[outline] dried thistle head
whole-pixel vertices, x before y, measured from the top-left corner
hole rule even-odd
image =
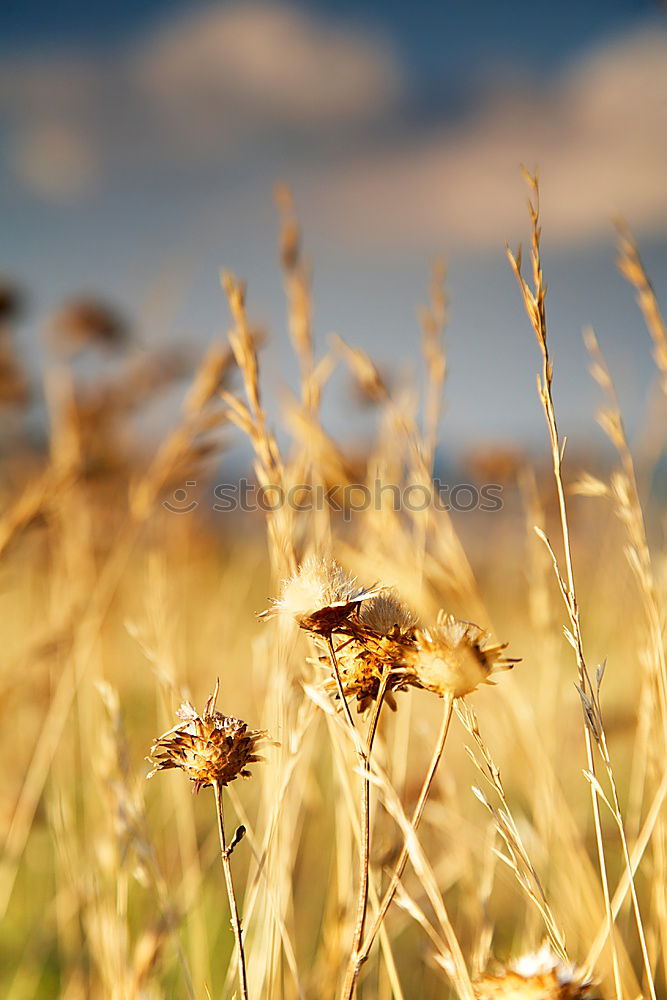
[[[23,296],[20,289],[8,280],[4,279],[0,275],[0,334],[5,324],[13,322],[21,313],[23,306]]]
[[[6,281],[0,275],[0,406],[20,406],[29,402],[30,394],[28,384],[15,354],[11,336],[11,325],[20,314],[22,307],[22,297],[18,288]]]
[[[474,993],[477,1000],[578,1000],[589,995],[572,984],[560,984],[555,973],[551,972],[524,977],[514,971],[510,970],[498,976],[484,976],[473,984]]]
[[[473,983],[476,1000],[594,1000],[595,992],[592,983],[572,965],[562,963],[546,944],[538,952],[524,956],[514,963],[509,968],[496,975],[485,974]]]
[[[386,588],[363,603],[359,613],[359,621],[361,625],[382,636],[412,634],[418,623],[418,619],[405,602],[400,599],[393,590]]]
[[[24,405],[29,402],[30,396],[29,387],[26,378],[10,348],[0,341],[0,406],[17,406]]]
[[[489,679],[492,672],[511,668],[518,660],[506,657],[504,651],[508,645],[495,642],[489,634],[475,624],[457,619],[452,615],[440,612],[436,626],[426,629],[417,629],[415,633],[414,651],[408,660],[414,675],[411,681],[418,687],[432,691],[440,696],[462,697],[472,692],[482,683],[493,683]]]
[[[355,578],[351,577],[334,560],[312,555],[307,557],[297,571],[282,585],[280,598],[272,602],[272,607],[259,615],[260,619],[267,620],[278,614],[292,617],[301,628],[317,634],[328,636],[334,631],[341,628],[355,610],[365,601],[378,594],[378,588],[359,588]]]
[[[68,352],[76,352],[91,344],[96,344],[108,348],[116,348],[123,347],[129,339],[129,332],[126,322],[114,309],[105,303],[91,298],[82,297],[70,300],[61,307],[53,319],[52,330],[56,345]]]
[[[177,714],[182,722],[156,739],[146,759],[154,765],[147,777],[151,777],[159,771],[175,768],[183,770],[194,784],[193,793],[209,785],[225,786],[238,777],[250,777],[249,765],[265,759],[256,753],[259,744],[269,742],[267,732],[250,730],[245,722],[236,718],[226,716],[214,709],[220,685],[217,681],[215,689],[207,701],[201,717],[190,702],[184,702]]]
[[[382,680],[385,678],[387,704],[395,711],[396,705],[392,692],[405,689],[407,682],[406,660],[413,647],[413,636],[417,621],[410,609],[392,590],[385,589],[363,603],[358,615],[345,623],[344,632],[348,637],[341,645],[336,654],[342,686],[346,695],[356,696],[358,712],[364,712],[378,697]],[[335,695],[338,691],[336,679],[332,677],[324,685],[326,690]]]
[[[363,713],[378,699],[383,676],[387,673],[385,701],[392,710],[396,710],[396,702],[392,692],[398,690],[404,690],[407,684],[407,672],[402,665],[404,661],[403,657],[392,667],[391,662],[393,650],[374,648],[352,640],[342,646],[337,652],[337,663],[342,686],[346,696],[356,697],[358,713]],[[338,685],[335,677],[331,676],[325,681],[323,688],[334,697],[339,697]],[[321,663],[327,662],[328,657],[322,656]]]

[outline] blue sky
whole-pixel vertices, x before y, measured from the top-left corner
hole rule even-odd
[[[637,234],[659,292],[667,296],[667,28],[662,7],[650,2],[424,4],[343,0],[294,5],[268,0],[231,3],[119,2],[99,6],[69,1],[58,4],[5,2],[0,15],[0,271],[16,276],[32,293],[32,310],[21,333],[21,348],[33,360],[49,312],[65,295],[83,290],[105,295],[136,316],[143,339],[157,343],[186,337],[202,345],[227,324],[217,277],[221,265],[248,277],[253,312],[274,334],[266,353],[275,399],[289,376],[280,277],[275,260],[277,227],[270,189],[277,178],[291,183],[314,267],[317,335],[321,346],[334,330],[397,370],[418,367],[415,309],[423,297],[433,257],[443,253],[449,262],[451,298],[449,408],[443,440],[450,450],[483,438],[535,440],[543,434],[533,386],[537,359],[502,249],[526,234],[525,198],[517,164],[539,165],[543,180],[544,242],[558,383],[566,430],[583,440],[592,436],[595,395],[586,372],[580,331],[592,322],[615,370],[631,425],[638,425],[651,376],[650,344],[614,265],[612,213],[624,212]],[[334,429],[344,434],[334,390],[327,413]]]
[[[536,6],[528,0],[515,0],[511,7],[493,0],[467,4],[447,2],[408,3],[403,0],[384,0],[381,4],[364,0],[319,0],[299,6],[359,28],[380,31],[397,43],[416,76],[436,80],[447,74],[443,61],[443,43],[448,60],[459,73],[476,68],[489,57],[513,58],[537,67],[553,68],[569,53],[584,48],[604,34],[626,30],[639,21],[658,12],[660,5],[656,0],[602,0],[546,2]],[[43,0],[7,0],[1,11],[1,46],[5,52],[18,48],[82,45],[102,48],[122,42],[152,28],[160,20],[206,4],[178,0],[116,0],[100,6],[79,0],[62,0],[57,5]]]

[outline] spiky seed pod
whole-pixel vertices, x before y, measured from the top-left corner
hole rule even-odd
[[[411,610],[396,594],[393,590],[386,588],[375,596],[364,603],[360,609],[359,618],[359,623],[376,633],[384,636],[395,635],[412,635],[418,624],[418,620]]]
[[[524,956],[516,962],[508,969],[496,975],[485,974],[473,983],[476,1000],[594,1000],[598,995],[591,981],[573,966],[562,963],[545,944],[538,952]]]
[[[255,751],[260,744],[270,742],[266,731],[251,731],[245,722],[236,718],[225,716],[214,708],[220,686],[216,683],[215,692],[209,697],[201,717],[190,702],[185,702],[177,713],[182,722],[156,739],[152,746],[147,760],[154,765],[147,777],[151,777],[159,771],[175,768],[183,770],[194,784],[193,793],[204,787],[216,784],[225,786],[238,777],[250,777],[249,765],[265,759]]]
[[[378,699],[383,673],[390,673],[386,689],[385,701],[392,710],[396,710],[396,702],[392,692],[405,689],[407,682],[406,669],[400,665],[395,668],[388,666],[389,657],[386,650],[374,649],[356,644],[346,647],[337,653],[338,666],[343,690],[346,696],[356,697],[358,713],[363,713]],[[324,682],[324,689],[336,698],[339,694],[336,678],[330,677]],[[322,657],[323,664],[327,657]]]
[[[405,689],[407,682],[406,659],[413,646],[413,638],[417,620],[408,607],[391,590],[385,590],[364,602],[357,616],[349,619],[342,628],[343,634],[349,637],[338,649],[337,658],[343,689],[346,695],[356,696],[358,712],[364,712],[377,699],[383,677],[388,675],[386,702],[394,710],[397,706],[392,692]],[[337,693],[337,682],[331,677],[324,686],[332,695]]]
[[[359,588],[355,579],[351,577],[333,560],[312,555],[307,557],[294,575],[283,583],[280,597],[272,603],[272,607],[259,614],[261,620],[268,620],[279,614],[293,618],[300,627],[313,633],[328,636],[341,627],[355,610],[365,601],[379,594],[379,589],[375,587],[369,589]]]
[[[437,625],[431,628],[416,630],[413,652],[408,661],[414,675],[411,681],[416,686],[443,696],[462,697],[472,692],[482,683],[492,683],[489,676],[494,672],[511,668],[518,660],[503,655],[507,645],[495,642],[489,634],[475,624],[457,619],[452,615],[440,612]]]

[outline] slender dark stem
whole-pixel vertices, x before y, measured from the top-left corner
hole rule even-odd
[[[346,720],[353,734],[357,731],[344,690],[341,678],[336,654],[331,633],[328,633],[327,638],[328,648],[333,671]],[[363,752],[359,753],[363,761]]]
[[[363,939],[368,903],[370,854],[370,765],[374,741],[381,711],[391,674],[388,670],[382,677],[369,723],[366,744],[366,766],[363,778],[360,823],[361,828],[359,889],[354,937],[345,979],[344,991],[354,975],[360,946]]]
[[[409,855],[409,844],[406,838],[389,884],[382,899],[379,910],[373,925],[357,954],[354,966],[347,977],[341,1000],[352,1000],[357,980],[363,964],[367,959],[373,944],[395,895]],[[411,819],[411,829],[414,833],[418,826],[443,752],[451,721],[453,704],[453,697],[449,695],[444,697],[444,712],[437,743]]]
[[[216,781],[213,785],[215,794],[221,857],[225,878],[231,914],[231,920],[238,951],[239,981],[241,1000],[248,1000],[246,966],[242,935],[242,927],[232,877],[230,859],[225,836],[223,815],[222,792],[220,784]]]

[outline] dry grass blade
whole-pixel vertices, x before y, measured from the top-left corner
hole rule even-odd
[[[627,225],[619,220],[617,227],[619,236],[617,265],[621,273],[634,288],[637,296],[637,303],[642,313],[648,330],[653,341],[655,362],[660,374],[663,393],[667,394],[667,329],[653,288],[642,262],[637,245]]]
[[[0,873],[0,910],[5,917],[0,992],[11,1000],[58,994],[64,1000],[162,1000],[166,997],[404,1000],[412,996],[570,1000],[657,998],[667,989],[667,777],[667,673],[664,638],[666,566],[659,481],[664,421],[652,419],[650,450],[631,448],[610,372],[592,332],[586,336],[594,377],[604,396],[600,422],[615,452],[613,471],[578,429],[567,459],[556,415],[537,178],[525,175],[531,191],[529,252],[508,256],[540,351],[539,395],[549,435],[548,462],[534,462],[520,440],[497,443],[503,413],[473,451],[441,434],[448,300],[445,265],[437,262],[405,362],[373,356],[346,331],[318,344],[311,275],[291,194],[279,187],[280,253],[293,391],[272,399],[278,366],[267,371],[245,283],[227,271],[220,276],[231,318],[228,340],[215,340],[194,372],[178,352],[143,350],[119,337],[116,313],[90,301],[62,313],[57,364],[46,371],[49,442],[37,451],[22,396],[17,292],[0,280],[0,405],[6,418],[0,441],[0,618],[4,626],[0,702],[8,722],[1,745],[7,786],[0,798],[4,850]],[[662,392],[667,386],[667,336],[657,300],[631,235],[621,231],[619,267],[635,289],[652,338]],[[149,454],[142,429],[155,415],[142,405],[187,374],[180,415]],[[502,489],[497,509],[456,510],[449,480],[461,476],[482,502],[485,485]],[[187,697],[219,674],[230,714],[217,712],[214,694],[199,712]],[[281,741],[260,763],[267,732],[249,728],[243,718],[256,719]],[[179,770],[146,786],[142,756],[150,752],[153,771]],[[483,417],[485,403],[472,393],[460,396]],[[234,509],[221,509],[213,469]],[[188,517],[174,504],[186,484]],[[466,731],[450,726],[454,703]],[[545,933],[549,948],[532,953]]]
[[[550,943],[556,955],[564,962],[568,961],[564,935],[558,926],[547,899],[539,877],[528,855],[509,806],[499,771],[493,760],[490,750],[482,738],[475,712],[463,702],[459,702],[456,707],[458,716],[473,739],[478,753],[468,748],[471,759],[480,773],[495,791],[501,804],[500,810],[493,806],[479,788],[473,788],[473,792],[493,818],[497,832],[503,841],[508,853],[504,854],[496,851],[496,855],[513,871],[519,885],[536,907],[543,919]]]

